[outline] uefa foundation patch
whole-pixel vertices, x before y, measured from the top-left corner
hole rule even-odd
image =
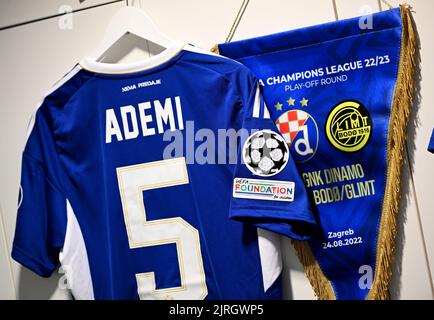
[[[281,181],[263,180],[255,179],[235,178],[233,185],[233,198],[255,199],[260,200],[283,201],[291,202],[294,201],[295,187],[295,182]]]

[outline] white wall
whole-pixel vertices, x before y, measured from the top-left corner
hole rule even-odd
[[[86,0],[82,4],[77,0],[0,0],[0,89],[0,144],[1,148],[0,187],[0,269],[0,299],[69,299],[68,292],[57,289],[58,275],[47,280],[38,277],[8,259],[13,237],[20,172],[21,151],[24,144],[27,122],[40,99],[53,83],[69,70],[80,57],[92,50],[100,38],[112,14],[127,1]],[[430,187],[434,178],[434,156],[428,153],[426,149],[434,122],[434,90],[430,90],[434,83],[434,44],[432,40],[433,20],[430,15],[434,8],[434,2],[426,0],[413,0],[414,14],[421,40],[421,80],[417,87],[418,95],[409,130],[408,152],[403,178],[403,200],[401,206],[400,225],[391,296],[396,299],[433,299],[434,253],[434,233],[430,232],[434,226],[434,197]],[[210,49],[214,43],[224,41],[242,0],[186,0],[182,1],[156,0],[129,1],[135,5],[142,7],[168,35]],[[339,19],[359,15],[367,5],[374,11],[387,8],[376,0],[336,0],[336,8],[331,0],[284,1],[280,0],[251,0],[235,33],[234,40],[335,20],[337,15]],[[294,254],[289,241],[283,240],[285,248],[285,271],[286,297],[290,299],[314,299],[313,293]],[[72,29],[60,29],[59,25],[65,26],[65,16],[58,17],[59,8],[65,4],[75,11],[72,15]],[[123,60],[131,60],[149,55],[150,47],[139,46]],[[396,5],[399,1],[388,1]]]

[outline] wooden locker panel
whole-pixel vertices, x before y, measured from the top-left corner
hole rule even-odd
[[[6,27],[36,19],[39,19],[65,12],[65,10],[78,10],[111,2],[114,0],[40,0],[36,1],[32,0],[5,0],[0,2],[0,29]]]
[[[393,273],[391,282],[390,291],[391,299],[401,300],[418,299],[433,299],[430,283],[430,276],[426,261],[426,257],[423,244],[423,239],[420,230],[419,222],[417,214],[417,202],[414,187],[412,180],[406,155],[401,181],[402,185],[402,196],[398,221],[398,231],[397,235],[395,259],[392,270]]]
[[[13,281],[12,276],[11,267],[9,257],[9,249],[7,244],[4,229],[5,231],[3,220],[3,215],[0,207],[0,300],[11,300],[15,299],[15,290]]]
[[[420,53],[420,71],[417,76],[416,89],[416,98],[408,133],[408,140],[407,144],[409,152],[410,162],[419,212],[420,223],[423,231],[425,249],[428,257],[427,261],[431,274],[431,299],[434,299],[434,232],[434,198],[433,194],[434,168],[434,155],[427,151],[428,144],[434,127],[434,92],[432,89],[434,85],[434,45],[432,33],[434,29],[434,21],[432,17],[432,13],[434,9],[434,2],[422,0],[411,0],[407,1],[413,8],[413,14],[419,39]],[[396,6],[403,1],[391,0],[390,3]]]
[[[331,1],[317,0],[291,1],[270,0],[265,1],[250,1],[239,25],[235,33],[233,40],[237,40],[259,36],[288,30],[318,24],[335,20]],[[229,31],[229,25],[226,31]]]
[[[304,272],[304,269],[298,258],[289,238],[281,237],[281,241],[283,261],[283,265],[284,265],[282,277],[284,285],[283,288],[284,298],[290,300],[316,300],[314,292]]]
[[[379,0],[350,0],[352,1],[344,0],[336,0],[336,7],[338,15],[339,20],[365,15],[370,13],[374,13],[379,11]]]
[[[223,0],[219,1],[207,0],[172,1],[166,0],[156,1],[154,0],[142,0],[137,4],[141,4],[141,8],[147,13],[162,31],[172,38],[187,42],[205,49],[210,49],[218,42],[223,42],[237,13],[241,0]]]
[[[58,28],[58,19],[54,18],[6,30],[0,31],[0,41],[3,45],[0,54],[0,67],[2,71],[0,78],[0,85],[4,94],[0,96],[0,117],[1,121],[0,130],[0,143],[3,147],[2,158],[2,166],[0,170],[0,201],[3,211],[7,238],[10,247],[12,242],[15,228],[16,210],[20,176],[21,153],[26,139],[26,130],[30,117],[39,102],[52,85],[71,69],[80,58],[91,51],[100,40],[107,25],[112,15],[125,4],[122,2],[83,11],[74,14],[74,28],[70,30],[62,30]],[[13,270],[18,299],[36,298],[43,299],[52,297],[61,299],[68,298],[66,290],[56,290],[59,274],[48,280],[40,278],[26,269],[19,267],[14,261]]]

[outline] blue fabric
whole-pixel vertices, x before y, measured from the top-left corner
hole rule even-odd
[[[281,299],[280,277],[265,293],[258,244],[257,226],[299,239],[309,239],[315,223],[303,182],[291,157],[283,172],[266,180],[283,180],[296,182],[295,200],[290,202],[232,198],[233,177],[262,179],[252,174],[239,160],[236,165],[228,162],[229,146],[218,148],[210,163],[198,164],[194,156],[204,141],[198,138],[191,140],[201,129],[209,129],[217,138],[219,129],[278,130],[270,117],[252,117],[258,83],[249,70],[237,62],[221,57],[195,53],[183,50],[169,61],[153,69],[129,74],[105,74],[82,70],[46,98],[36,114],[34,127],[24,150],[22,172],[22,203],[19,209],[12,257],[42,276],[49,276],[59,263],[59,252],[64,245],[67,230],[66,199],[71,203],[85,241],[95,299],[138,299],[136,273],[155,272],[156,289],[176,287],[181,285],[176,243],[163,244],[130,249],[124,217],[116,168],[163,160],[164,150],[174,141],[157,131],[155,104],[171,101],[175,110],[176,97],[180,98],[182,117],[174,111],[176,129],[172,133],[185,142],[180,153],[172,156],[186,158],[189,183],[142,191],[148,221],[180,217],[198,231],[208,291],[207,299]],[[136,109],[136,118],[141,118],[138,104],[150,101],[150,108],[144,110],[151,119],[144,124],[156,131],[144,137],[143,123],[138,125],[139,136],[127,139],[126,132],[134,126],[131,116],[123,123],[120,108],[126,105]],[[110,134],[107,139],[107,111],[112,108],[122,135]],[[121,90],[131,85],[161,79],[161,84],[130,90]],[[170,122],[169,118],[161,125],[167,130]]]
[[[330,281],[338,299],[365,299],[370,289],[369,281],[375,273],[377,240],[386,180],[386,155],[390,114],[399,64],[402,26],[399,8],[372,15],[373,29],[360,28],[359,22],[367,22],[366,18],[356,18],[219,45],[220,54],[237,60],[249,68],[260,80],[264,87],[264,96],[274,119],[288,143],[292,154],[308,188],[311,200],[314,204],[321,231],[308,242],[323,272]]]

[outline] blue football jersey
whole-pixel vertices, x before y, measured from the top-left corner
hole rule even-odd
[[[244,66],[229,59],[204,52],[190,45],[176,44],[150,59],[131,64],[109,64],[83,59],[48,94],[32,119],[27,143],[23,152],[20,198],[12,257],[41,276],[50,276],[60,263],[75,299],[281,299],[280,273],[282,268],[278,234],[302,240],[308,239],[315,227],[315,222],[302,181],[262,99],[257,80]]]

